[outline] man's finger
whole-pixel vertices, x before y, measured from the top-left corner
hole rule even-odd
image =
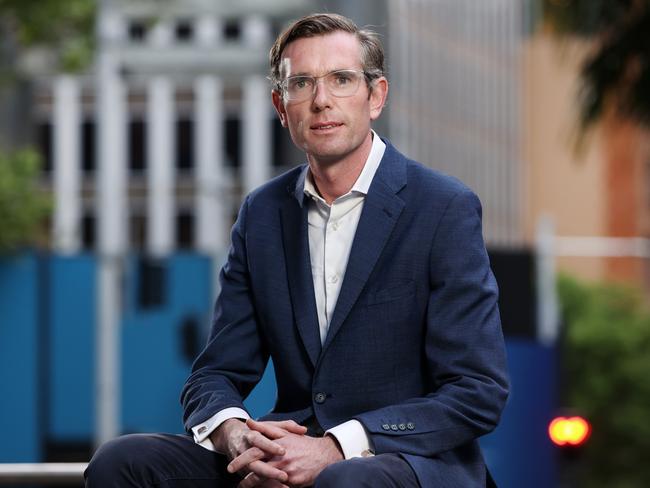
[[[272,423],[268,422],[258,422],[251,419],[246,419],[246,425],[252,430],[259,432],[265,436],[270,439],[277,439],[282,437],[286,435],[287,431],[279,427]]]
[[[263,480],[253,473],[252,472],[245,476],[244,478],[237,486],[237,488],[247,488],[260,487]]]
[[[273,480],[260,478],[259,476],[253,473],[251,473],[246,477],[238,484],[237,488],[290,488],[283,483]]]
[[[264,433],[252,429],[245,434],[245,439],[250,447],[257,447],[268,454],[282,456],[286,452],[284,448],[266,436]]]
[[[262,459],[266,456],[266,453],[262,450],[256,447],[248,449],[236,457],[228,464],[227,469],[228,473],[233,473],[238,472],[242,469],[249,465],[251,462]]]
[[[292,433],[301,435],[307,433],[307,427],[301,425],[292,420],[287,420],[283,421],[276,422],[276,425]]]
[[[301,426],[293,421],[271,422],[259,422],[251,419],[247,419],[246,424],[250,429],[261,433],[268,438],[273,439],[277,439],[283,437],[288,433],[292,433],[300,435],[304,435],[308,431],[306,427]]]
[[[261,479],[268,478],[266,479],[276,480],[280,482],[284,482],[288,480],[288,475],[283,471],[261,460],[257,460],[250,463],[247,467],[252,473]]]

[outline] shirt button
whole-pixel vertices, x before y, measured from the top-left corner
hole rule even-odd
[[[396,424],[392,424],[391,426],[391,430],[396,431],[398,430],[398,425]]]
[[[315,395],[314,399],[317,404],[322,404],[325,402],[326,398],[326,394],[321,392],[320,392]]]
[[[337,231],[339,227],[339,226],[338,222],[334,222],[331,226],[331,227],[333,231]]]
[[[390,425],[388,424],[383,424],[382,427],[382,429],[386,431],[390,430]]]
[[[407,429],[410,430],[414,430],[415,428],[415,424],[411,422],[410,421],[407,425]]]
[[[334,275],[329,278],[329,282],[332,284],[336,284],[338,281],[338,276],[336,275]]]
[[[404,423],[400,423],[398,426],[399,430],[403,431],[406,430],[407,427],[406,426]]]

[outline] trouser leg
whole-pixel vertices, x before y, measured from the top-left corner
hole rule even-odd
[[[183,435],[155,434],[133,434],[120,437],[104,444],[94,455],[84,475],[87,488],[125,488],[129,487],[194,488],[230,488],[236,486],[239,478],[226,472],[227,461],[225,457],[210,451],[196,444],[189,436]]]
[[[355,458],[330,465],[317,477],[313,488],[333,488],[338,487],[361,488],[420,488],[417,478],[411,467],[401,456],[393,454],[384,454],[366,458]]]

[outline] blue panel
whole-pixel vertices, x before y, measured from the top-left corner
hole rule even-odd
[[[2,396],[0,403],[0,462],[35,462],[41,459],[38,406],[42,400],[39,395],[38,372],[39,367],[38,294],[38,261],[33,255],[21,255],[16,257],[0,259],[0,392]]]
[[[554,457],[554,448],[547,435],[547,426],[556,413],[556,357],[554,348],[544,347],[531,341],[517,340],[508,340],[507,344],[509,367],[511,379],[511,393],[500,424],[494,432],[481,440],[486,460],[498,486],[502,488],[548,488],[556,485],[556,467]]]
[[[167,259],[167,277],[166,302],[159,307],[140,310],[135,300],[138,278],[134,259],[129,270],[129,304],[123,325],[123,359],[122,380],[123,384],[122,423],[124,432],[151,431],[182,432],[182,411],[179,400],[181,389],[190,371],[191,361],[183,355],[182,324],[188,317],[199,325],[199,346],[203,348],[213,300],[211,290],[212,265],[209,258],[194,254],[179,254]]]
[[[250,414],[255,418],[262,416],[270,411],[273,407],[275,403],[277,395],[277,390],[273,365],[270,360],[262,379],[247,398],[244,403]]]
[[[73,257],[54,256],[50,258],[50,399],[49,438],[56,441],[87,441],[93,438],[94,420],[95,333],[96,315],[96,259],[89,255],[78,255]]]

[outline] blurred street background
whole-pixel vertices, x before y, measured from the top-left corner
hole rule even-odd
[[[389,103],[374,129],[410,157],[463,180],[478,193],[483,204],[484,234],[501,293],[500,304],[513,388],[501,425],[482,440],[487,463],[498,485],[507,488],[599,487],[642,488],[650,486],[650,159],[650,0],[0,0],[0,463],[87,461],[101,442],[127,432],[182,432],[179,393],[193,361],[205,341],[231,226],[244,195],[273,176],[305,161],[272,111],[268,73],[268,48],[289,20],[314,11],[338,12],[379,32],[387,52]],[[258,416],[274,406],[273,365],[246,404]],[[589,425],[548,430],[557,417],[585,419]]]

